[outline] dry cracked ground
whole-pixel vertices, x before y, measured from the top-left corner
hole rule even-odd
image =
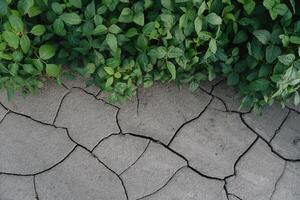
[[[35,96],[24,97],[18,96],[13,101],[8,102],[3,92],[0,96],[0,200],[176,200],[300,200],[300,109],[292,106],[284,109],[277,105],[267,108],[260,117],[248,110],[239,111],[239,98],[233,90],[226,87],[222,81],[211,84],[205,83],[202,89],[192,94],[185,88],[179,90],[173,85],[156,85],[150,89],[138,91],[138,97],[129,102],[118,105],[111,105],[105,101],[105,95],[92,87],[85,88],[83,80],[71,81],[65,80],[63,87],[57,87],[52,83],[47,83],[46,88]]]

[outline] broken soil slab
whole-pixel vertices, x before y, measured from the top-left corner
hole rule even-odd
[[[110,168],[116,172],[117,174],[121,174],[123,172],[129,167],[136,162],[146,149],[149,143],[149,140],[137,137],[132,136],[127,134],[128,135],[113,135],[107,139],[101,142],[93,152],[96,156]]]
[[[278,104],[273,104],[273,105],[269,107],[265,107],[261,115],[257,114],[259,113],[252,112],[248,114],[243,115],[243,117],[246,123],[255,131],[261,136],[268,141],[270,141],[272,137],[276,134],[276,130],[278,130],[280,126],[289,113],[288,109],[282,109],[282,107]]]
[[[78,143],[91,150],[99,141],[105,137],[109,136],[110,134],[120,132],[116,120],[117,108],[107,104],[100,100],[98,100],[93,96],[84,92],[83,90],[79,89],[72,89],[71,91],[64,99],[57,117],[55,121],[55,125],[68,128],[70,136]]]
[[[249,200],[270,200],[273,191],[276,183],[278,179],[282,173],[284,169],[284,161],[272,153],[270,149],[266,143],[260,139],[259,139],[249,151],[248,153],[244,155],[238,163],[236,167],[237,173],[235,176],[231,177],[227,180],[227,187],[229,193],[234,193],[242,199]]]
[[[75,146],[75,144],[68,138],[66,130],[47,125],[42,124],[23,116],[12,113],[9,113],[0,125],[0,172],[16,174],[34,174],[46,170],[62,160],[70,153]]]
[[[167,144],[180,126],[184,123],[198,116],[202,112],[209,102],[211,98],[210,96],[200,90],[192,94],[186,87],[179,90],[175,84],[170,84],[166,85],[156,84],[152,88],[146,89],[141,89],[139,93],[139,101],[130,102],[126,104],[122,105],[119,115],[119,122],[123,132],[128,132],[151,137]]]
[[[53,123],[56,114],[62,99],[67,92],[67,90],[62,86],[57,85],[54,81],[49,80],[44,83],[44,87],[35,94],[31,94],[25,97],[20,94],[16,94],[16,96],[10,101],[7,100],[6,92],[0,92],[0,102],[9,109],[14,111],[18,113],[22,113],[35,119],[47,123]]]
[[[274,192],[272,200],[299,200],[300,198],[300,163],[298,162],[288,162],[285,170],[281,177],[276,186],[276,190]]]
[[[189,168],[185,167],[177,172],[168,183],[168,184],[153,194],[144,198],[141,198],[141,200],[201,200],[226,200],[226,194],[224,190],[224,182],[205,178],[197,174]]]
[[[295,112],[291,112],[290,116],[287,119],[277,134],[272,141],[271,144],[274,150],[284,157],[288,159],[296,160],[300,160],[300,128],[299,124],[300,120],[300,114],[299,114]]]
[[[256,138],[255,134],[250,131],[242,122],[238,114],[234,113],[229,113],[217,110],[214,108],[219,106],[218,101],[214,100],[207,110],[203,113],[201,117],[183,127],[173,141],[170,146],[174,150],[187,158],[191,166],[201,172],[209,176],[221,178],[221,179],[234,173],[234,164],[241,154],[243,154]]]
[[[40,175],[36,176],[36,186],[37,192],[42,200],[93,200],[97,199],[102,200],[126,200],[126,197],[124,189],[120,180],[113,172],[108,169],[88,152],[82,148],[78,147],[65,161],[51,170]]]
[[[0,199],[3,200],[36,200],[34,186],[33,177],[24,177],[18,176],[4,175],[0,175]]]
[[[154,192],[165,185],[169,179],[173,176],[176,171],[180,168],[188,164],[180,157],[172,152],[161,145],[156,143],[151,142],[149,146],[146,151],[140,159],[124,173],[120,176],[123,180],[128,193],[129,199],[138,199]]]

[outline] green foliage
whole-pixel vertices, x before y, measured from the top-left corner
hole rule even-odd
[[[121,0],[106,0],[100,1],[84,0],[0,0],[0,87],[6,89],[9,97],[13,96],[14,91],[19,90],[26,93],[42,87],[41,76],[53,77],[60,82],[62,71],[66,66],[90,79],[88,83],[93,83],[105,91],[111,92],[111,101],[117,101],[131,97],[138,86],[150,87],[155,81],[167,82],[172,80],[179,84],[188,84],[192,91],[196,90],[204,80],[212,80],[218,76],[224,76],[227,80],[228,85],[236,87],[245,98],[242,102],[242,106],[254,106],[258,109],[267,104],[271,104],[274,100],[282,102],[293,96],[295,104],[300,102],[298,91],[300,84],[300,5],[293,0],[264,0],[260,1],[248,0],[144,0],[137,1]]]

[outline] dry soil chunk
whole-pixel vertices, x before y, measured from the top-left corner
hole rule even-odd
[[[33,182],[33,177],[22,177],[18,176],[0,175],[0,199],[3,200],[36,200]]]
[[[74,152],[63,162],[54,168],[36,177],[37,192],[42,200],[47,200],[117,200],[126,200],[124,189],[119,178],[102,164],[88,152],[80,148],[76,148]]]
[[[186,88],[180,90],[173,84],[164,85],[156,84],[152,88],[146,89],[141,89],[139,93],[139,103],[136,101],[123,105],[120,111],[119,120],[123,132],[129,132],[141,135],[149,136],[159,140],[166,144],[169,142],[176,131],[183,123],[199,115],[204,109],[208,103],[211,97],[200,90],[194,93],[193,93]]]
[[[290,115],[283,125],[276,136],[274,138],[271,143],[272,147],[273,146],[274,150],[286,158],[291,159],[300,160],[300,124],[299,126],[300,120],[300,114],[293,112],[292,111]]]
[[[93,96],[86,93],[80,89],[72,89],[70,94],[67,95],[62,103],[61,107],[54,125],[65,127],[68,128],[69,132],[71,136],[75,141],[89,149],[91,149],[102,139],[110,134],[119,132],[116,120],[116,116],[117,110],[115,107],[111,106],[100,100],[95,99]]]
[[[264,138],[268,141],[274,136],[275,132],[280,126],[281,124],[284,120],[288,113],[288,109],[282,109],[281,105],[275,104],[269,107],[265,107],[261,115],[258,114],[254,112],[247,114],[246,114],[242,117],[244,118],[246,123]]]
[[[252,200],[270,200],[271,195],[274,189],[276,182],[282,173],[284,166],[284,161],[271,152],[270,148],[262,140],[258,140],[255,144],[243,158],[239,162],[236,167],[237,175],[232,177],[228,179],[227,186],[229,192],[238,195],[241,199]]]
[[[299,200],[300,198],[300,163],[298,162],[292,163],[294,162],[288,162],[285,170],[276,187],[276,189],[272,200]]]
[[[141,199],[146,200],[203,200],[227,200],[226,195],[224,189],[223,190],[224,183],[220,181],[205,178],[197,174],[189,168],[185,167],[180,170],[174,175],[168,184],[156,193],[147,197]]]
[[[215,105],[219,101],[213,101],[212,105],[206,110],[200,118],[188,124],[182,128],[171,144],[170,147],[188,159],[191,166],[203,173],[210,176],[222,178],[234,173],[234,163],[243,152],[249,147],[256,137],[242,122],[238,114],[225,112],[214,109]]]
[[[167,183],[167,182],[179,168],[184,167],[187,163],[183,159],[167,149],[161,145],[151,142],[148,148],[141,158],[132,166],[124,173],[120,176],[124,181],[128,193],[129,199],[137,199],[153,193]]]
[[[5,92],[0,92],[0,100],[5,106],[14,111],[20,113],[27,115],[33,118],[46,123],[52,123],[54,119],[60,104],[63,97],[68,91],[62,86],[57,85],[54,81],[48,81],[44,83],[44,87],[35,94],[30,94],[24,98],[21,94],[17,94],[11,101],[8,101]]]
[[[114,135],[100,143],[94,151],[98,158],[117,173],[120,174],[130,166],[142,155],[148,144],[150,140],[140,138],[129,135]]]
[[[25,117],[11,113],[9,113],[1,124],[0,127],[0,172],[20,174],[33,174],[38,173],[49,168],[57,163],[67,156],[75,146],[75,144],[68,138],[66,130],[42,124]]]

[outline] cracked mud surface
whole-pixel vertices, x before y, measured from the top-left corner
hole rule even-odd
[[[85,87],[81,79],[77,81],[64,81],[64,87],[58,87],[51,83],[46,83],[46,88],[35,96],[31,95],[26,100],[19,96],[12,102],[7,101],[3,92],[0,96],[0,200],[173,200],[300,200],[300,117],[299,108],[290,106],[282,110],[276,105],[266,109],[260,117],[249,110],[238,111],[238,95],[231,89],[227,88],[221,80],[211,84],[207,83],[203,85],[202,89],[192,94],[186,88],[178,89],[173,84],[165,85],[156,84],[152,89],[140,89],[136,98],[124,104],[114,105],[107,103],[97,88]]]

